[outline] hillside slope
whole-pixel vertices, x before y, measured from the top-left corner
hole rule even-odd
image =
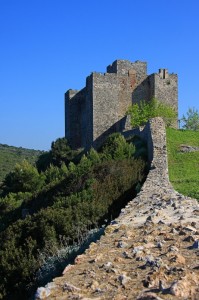
[[[44,152],[42,151],[36,150],[19,147],[9,146],[5,144],[0,144],[0,182],[2,181],[6,174],[7,174],[11,171],[12,171],[16,163],[18,163],[24,160],[25,159],[32,163],[34,163],[38,157],[40,155]]]
[[[169,175],[170,181],[175,189],[181,193],[190,197],[199,199],[199,131],[183,130],[179,130],[168,128],[167,131],[167,141],[168,155],[169,171]]]

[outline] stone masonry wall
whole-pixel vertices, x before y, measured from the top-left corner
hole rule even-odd
[[[107,227],[103,236],[96,243],[92,243],[85,253],[76,258],[74,264],[66,266],[62,276],[56,278],[50,283],[44,287],[38,288],[35,299],[46,299],[57,300],[68,299],[73,300],[77,299],[86,300],[92,299],[103,300],[130,300],[134,299],[141,300],[166,300],[187,299],[194,300],[199,299],[199,262],[198,258],[199,240],[199,206],[196,200],[182,195],[174,190],[169,182],[166,146],[166,133],[162,118],[154,118],[148,123],[145,129],[141,130],[141,135],[148,140],[148,146],[151,152],[151,169],[145,182],[140,192],[121,212],[118,218]]]
[[[125,115],[127,109],[131,104],[131,97],[132,89],[130,83],[130,79],[128,75],[124,75],[124,76],[113,73],[107,73],[103,74],[97,73],[92,73],[93,83],[93,92],[92,97],[93,109],[93,134],[94,146],[98,147],[102,142],[110,133],[117,132],[122,132],[124,128],[124,124],[123,119]]]
[[[107,66],[107,73],[116,73],[122,75],[127,75],[129,74],[129,70],[135,70],[137,75],[137,81],[140,82],[147,76],[147,63],[145,62],[137,61],[133,63],[127,60],[115,60],[111,65]]]
[[[115,124],[118,120],[118,116],[119,98],[118,100],[119,93],[119,89],[118,78],[117,74],[112,74],[92,73],[93,81],[93,136],[94,140],[95,140],[104,133]]]
[[[162,78],[161,73],[157,74],[153,74],[153,76],[151,76],[151,80],[154,81],[154,91],[153,93],[155,98],[160,99],[161,101],[174,107],[177,113],[178,111],[178,78],[176,74],[168,74],[168,72],[164,78],[163,76]]]
[[[73,148],[78,148],[82,146],[86,133],[85,129],[88,121],[85,117],[87,113],[86,110],[87,110],[86,101],[85,103],[86,95],[86,90],[85,88],[79,91],[77,90],[69,90],[65,95],[65,130],[66,128],[65,136],[70,142]]]
[[[140,101],[146,100],[144,101],[150,101],[153,96],[153,85],[150,80],[149,75],[147,78],[143,80],[140,84],[138,84],[132,92],[132,103],[138,103],[139,105]]]

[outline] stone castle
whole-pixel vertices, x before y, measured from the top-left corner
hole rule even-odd
[[[147,76],[147,63],[139,61],[131,62],[127,60],[117,60],[107,67],[107,72],[103,73],[93,72],[86,80],[86,87],[80,90],[68,90],[65,95],[65,136],[73,148],[83,148],[88,149],[92,146],[97,148],[109,134],[115,132],[122,132],[130,128],[129,124],[125,115],[127,110],[132,103],[138,103],[142,100],[149,101],[154,97],[161,101],[170,105],[178,112],[178,79],[177,74],[169,74],[167,69],[159,69],[159,72]]]

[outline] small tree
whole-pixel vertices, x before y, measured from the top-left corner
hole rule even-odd
[[[187,117],[184,116],[186,115],[183,115],[182,120],[184,124],[182,127],[185,129],[190,130],[199,130],[199,113],[197,109],[193,108],[189,108],[186,114],[187,114]]]
[[[44,183],[45,177],[42,173],[40,175],[38,172],[36,168],[27,161],[23,160],[21,163],[17,163],[15,166],[14,170],[8,174],[5,178],[4,183],[4,192],[7,193],[11,192],[15,193],[20,192],[33,192],[38,190],[42,187]]]
[[[67,166],[71,160],[72,161],[77,154],[77,151],[72,150],[68,143],[67,139],[65,138],[59,138],[54,142],[52,142],[51,148],[51,152],[52,162],[53,164],[59,167],[63,164],[64,162]]]
[[[128,143],[124,137],[119,133],[113,133],[106,139],[102,147],[102,157],[104,157],[106,159],[112,159],[117,160],[128,159],[132,157],[135,153],[135,147],[132,143]]]
[[[131,123],[132,127],[136,127],[140,126],[145,125],[147,121],[151,118],[158,117],[158,116],[163,118],[165,122],[166,126],[170,126],[175,122],[177,115],[174,109],[174,108],[167,104],[161,102],[154,98],[150,101],[140,101],[139,105],[138,103],[134,104],[129,108],[127,112],[131,117]]]

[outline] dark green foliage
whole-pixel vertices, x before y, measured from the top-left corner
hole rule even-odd
[[[134,157],[137,158],[141,157],[143,159],[146,161],[147,161],[148,153],[147,145],[146,141],[141,138],[140,136],[134,135],[133,136],[129,136],[127,139],[128,144],[129,143],[132,143],[134,145],[135,149]]]
[[[76,155],[77,155],[78,151],[72,150],[69,145],[66,138],[59,138],[54,142],[52,142],[51,149],[52,163],[57,166],[61,166],[63,162],[64,163],[67,165],[69,162],[73,160]]]
[[[101,149],[102,154],[103,152],[103,157],[107,159],[121,160],[127,158],[131,158],[135,152],[135,146],[131,143],[127,143],[124,137],[119,133],[114,133],[107,138],[104,144]]]
[[[46,184],[50,184],[52,182],[57,182],[61,180],[63,178],[68,175],[69,171],[65,164],[64,163],[60,166],[62,167],[59,167],[52,165],[49,166],[44,173],[45,178],[45,182]]]
[[[39,174],[36,168],[25,160],[20,163],[17,163],[13,171],[8,174],[5,178],[3,182],[3,191],[6,195],[7,194],[11,192],[17,193],[18,192],[33,192],[39,189],[43,186],[44,182],[44,176],[41,175],[43,174]]]
[[[0,253],[0,298],[5,297],[15,299],[27,299],[29,293],[38,283],[36,274],[42,266],[41,254],[49,251],[49,244],[53,256],[63,245],[59,237],[67,239],[68,245],[78,244],[90,229],[103,224],[105,219],[115,218],[123,206],[135,195],[138,185],[142,183],[146,175],[146,162],[141,158],[134,159],[135,147],[132,143],[128,143],[121,135],[117,134],[109,137],[99,154],[92,148],[87,155],[82,156],[79,163],[75,164],[67,158],[68,168],[63,162],[61,158],[57,156],[60,166],[50,165],[44,173],[38,173],[36,169],[25,164],[27,176],[21,177],[20,168],[17,168],[13,181],[14,185],[9,185],[13,192],[0,199],[1,219],[2,223],[0,235],[1,248]],[[22,219],[22,211],[26,210],[30,214]],[[22,191],[19,191],[19,183],[16,179],[22,178],[21,187]],[[42,186],[38,185],[37,178],[41,178]],[[67,153],[70,153],[69,147],[65,145],[67,149]],[[31,179],[34,187],[33,191],[31,187]]]
[[[97,151],[96,151],[92,148],[91,148],[87,155],[87,157],[92,163],[93,164],[97,164],[101,162],[101,160],[100,156]]]
[[[72,161],[76,163],[78,163],[81,158],[81,151],[79,150],[72,150],[68,143],[66,138],[58,138],[56,141],[52,142],[51,146],[51,150],[40,155],[36,163],[36,165],[39,171],[45,171],[51,165],[53,165],[59,167],[63,164],[67,165]]]
[[[42,153],[38,158],[36,162],[36,166],[39,172],[44,171],[49,167],[52,162],[52,153],[51,151],[47,151],[49,152]]]
[[[2,198],[0,198],[0,231],[4,230],[8,225],[22,217],[22,206],[24,202],[28,198],[30,198],[32,194],[28,192],[20,192],[18,193],[10,193],[6,196]]]

